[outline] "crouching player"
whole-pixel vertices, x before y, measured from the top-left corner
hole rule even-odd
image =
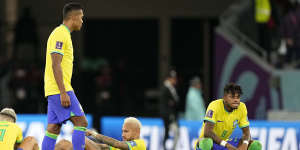
[[[225,86],[223,99],[219,99],[211,102],[208,107],[206,111],[206,116],[205,116],[201,131],[200,136],[196,144],[196,150],[262,150],[260,142],[255,140],[251,140],[249,125],[247,114],[247,110],[246,105],[242,102],[240,102],[240,97],[242,94],[242,90],[240,86],[233,83],[230,83]],[[228,140],[237,125],[242,129],[243,133],[242,138],[238,140]]]
[[[38,144],[35,138],[30,136],[26,137],[23,141],[22,130],[16,123],[17,117],[17,116],[14,110],[10,108],[5,108],[1,110],[0,115],[0,146],[1,150],[11,150],[15,149],[20,150],[39,150]]]

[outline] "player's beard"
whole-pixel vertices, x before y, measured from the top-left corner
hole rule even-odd
[[[232,106],[228,103],[225,101],[224,100],[224,105],[226,105],[228,109],[228,106],[232,111],[238,108],[237,106],[236,108]]]

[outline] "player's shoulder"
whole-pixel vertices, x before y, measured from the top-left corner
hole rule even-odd
[[[247,105],[243,102],[240,102],[240,104],[238,108],[238,110],[239,110],[243,111],[247,109],[246,106]]]
[[[58,36],[63,35],[68,33],[66,29],[64,28],[67,28],[62,25],[58,26],[52,31],[52,32],[50,36]]]
[[[244,108],[242,109],[246,108],[246,104],[244,102],[240,102],[240,108]]]
[[[17,124],[16,123],[12,123],[13,126],[19,130],[23,131],[22,130],[21,127]]]
[[[137,139],[136,141],[135,139],[138,149],[141,150],[146,150],[146,144],[144,140],[142,139]]]
[[[212,107],[218,107],[223,105],[223,99],[218,99],[216,100],[212,100],[214,101],[210,102],[209,106]]]
[[[136,139],[132,141],[129,141],[129,143],[133,148],[135,146],[140,147],[144,147],[145,145],[145,141],[142,139]]]
[[[138,143],[144,144],[146,142],[142,139],[136,139],[134,140],[133,141],[133,142]]]
[[[21,129],[18,124],[11,122],[4,121],[0,121],[0,123],[3,127],[4,126],[10,127],[16,129],[21,130]]]

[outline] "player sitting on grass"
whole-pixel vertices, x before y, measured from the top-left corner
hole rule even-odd
[[[262,150],[261,145],[259,141],[251,140],[249,125],[247,114],[247,110],[246,105],[242,102],[240,102],[240,97],[242,94],[242,90],[240,86],[233,83],[230,83],[225,86],[223,99],[219,99],[211,102],[208,107],[206,111],[206,115],[203,123],[200,136],[196,144],[196,150],[257,150]],[[237,125],[242,129],[243,133],[242,138],[239,140],[234,141],[229,139],[233,131]]]
[[[140,139],[140,136],[141,124],[139,120],[133,117],[127,117],[129,118],[125,118],[123,125],[122,131],[122,135],[123,141],[121,141],[105,136],[94,131],[88,130],[86,131],[86,135],[89,136],[91,136],[97,140],[98,140],[104,143],[105,144],[98,144],[98,147],[101,147],[102,150],[104,149],[107,150],[146,150],[146,148],[145,143],[143,139]]]
[[[38,144],[35,138],[30,136],[26,137],[23,141],[22,130],[16,123],[17,117],[17,116],[14,110],[10,108],[5,108],[1,110],[0,115],[0,146],[1,150],[11,150],[15,149],[20,150],[39,150]]]

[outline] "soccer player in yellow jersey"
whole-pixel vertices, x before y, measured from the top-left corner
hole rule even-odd
[[[79,102],[75,94],[71,85],[71,80],[73,69],[73,47],[71,37],[71,31],[78,31],[81,29],[83,21],[83,10],[82,6],[78,3],[69,3],[64,6],[63,11],[63,20],[62,24],[54,29],[50,35],[47,42],[46,63],[45,67],[44,84],[45,95],[47,98],[48,103],[47,118],[48,125],[47,126],[47,130],[42,143],[42,150],[53,150],[56,142],[57,137],[60,132],[61,125],[67,121],[67,120],[71,120],[74,126],[74,131],[72,134],[72,141],[74,150],[83,150],[85,146],[85,132],[87,125],[87,121],[85,115]]]
[[[97,144],[101,149],[102,150],[146,150],[146,146],[144,140],[142,139],[140,139],[140,131],[142,126],[139,120],[133,117],[127,117],[129,118],[125,118],[123,125],[122,131],[122,135],[123,141],[121,141],[105,136],[94,131],[88,130],[86,131],[86,135],[89,136],[91,135],[94,138],[98,140],[103,142],[105,144]]]
[[[259,141],[255,141],[251,140],[249,125],[249,122],[247,116],[247,110],[246,105],[242,102],[240,102],[240,97],[242,94],[242,90],[240,86],[233,83],[230,83],[225,86],[223,99],[219,99],[211,102],[207,108],[199,139],[196,144],[196,150],[261,150],[261,145]],[[228,139],[231,135],[233,131],[238,125],[243,131],[242,139],[235,141],[231,141]]]
[[[0,115],[0,146],[1,150],[15,150],[13,149],[22,150],[39,150],[38,144],[35,138],[30,136],[26,137],[23,141],[22,131],[20,127],[15,123],[17,118],[16,114],[14,110],[10,108],[5,108],[1,110]]]

